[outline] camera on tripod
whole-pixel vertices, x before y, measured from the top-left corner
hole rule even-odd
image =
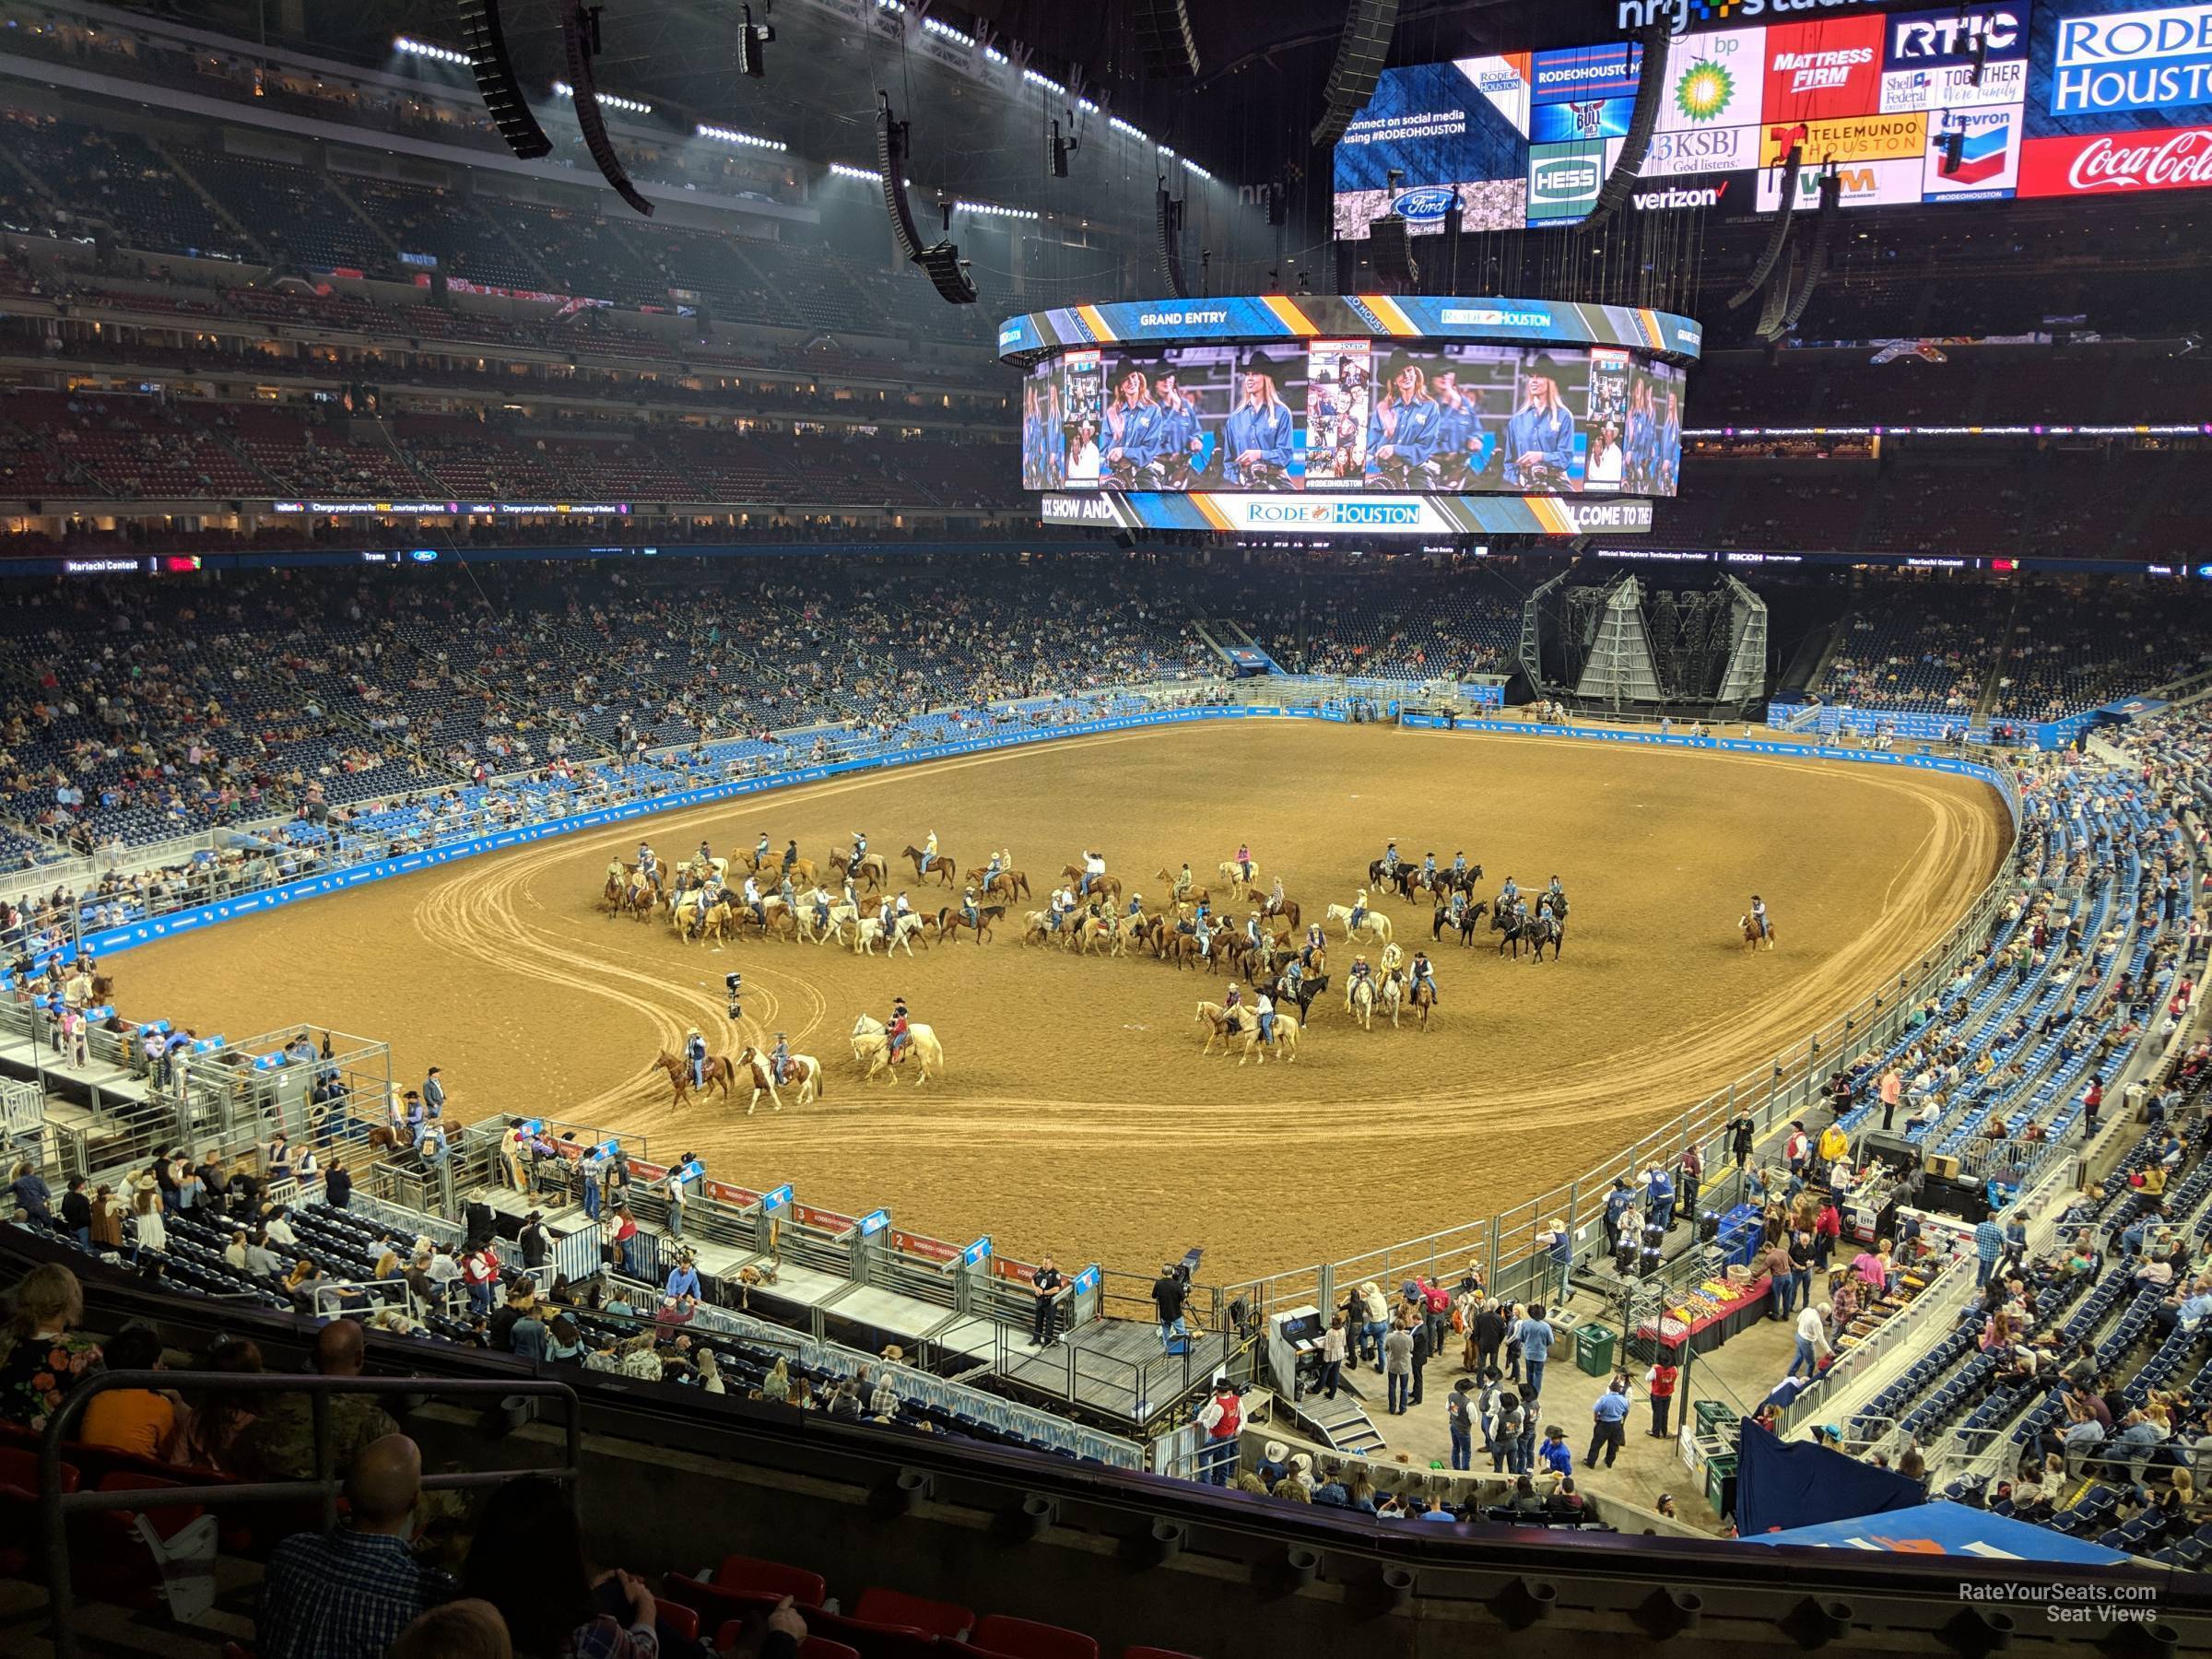
[[[740,1005],[742,991],[742,976],[740,972],[733,971],[725,975],[725,985],[728,998],[727,1018],[734,1021],[742,1018]]]

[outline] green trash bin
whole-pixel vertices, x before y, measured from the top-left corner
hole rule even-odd
[[[1707,1465],[1706,1496],[1709,1505],[1716,1514],[1725,1519],[1732,1516],[1735,1495],[1737,1457],[1733,1453],[1712,1458]]]
[[[1594,1377],[1608,1375],[1612,1371],[1616,1332],[1607,1325],[1593,1323],[1576,1327],[1575,1334],[1577,1365],[1582,1371]]]

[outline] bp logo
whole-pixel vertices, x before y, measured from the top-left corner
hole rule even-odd
[[[1727,108],[1734,93],[1734,77],[1726,67],[1715,61],[1702,61],[1694,65],[1679,77],[1676,91],[1676,103],[1680,113],[1693,123],[1713,120]]]

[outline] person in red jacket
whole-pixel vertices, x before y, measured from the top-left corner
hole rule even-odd
[[[1824,1201],[1815,1221],[1816,1259],[1818,1267],[1824,1271],[1828,1268],[1831,1255],[1840,1239],[1841,1223],[1840,1210],[1831,1195]]]
[[[626,1206],[618,1206],[614,1212],[612,1241],[617,1253],[617,1265],[621,1272],[634,1274],[630,1241],[639,1231],[637,1224]]]
[[[1650,1400],[1653,1426],[1650,1431],[1652,1438],[1670,1439],[1669,1418],[1678,1375],[1677,1368],[1663,1360],[1648,1369],[1645,1381]]]

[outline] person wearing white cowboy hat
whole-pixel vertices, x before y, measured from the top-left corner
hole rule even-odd
[[[1292,1455],[1289,1460],[1288,1477],[1310,1494],[1314,1485],[1312,1459],[1310,1453],[1301,1451]]]
[[[1288,1474],[1290,1460],[1288,1447],[1281,1441],[1270,1440],[1264,1444],[1262,1458],[1254,1469],[1258,1478],[1272,1491],[1276,1485]]]
[[[692,1087],[704,1090],[708,1047],[699,1028],[690,1028],[687,1033],[684,1059],[690,1071]]]

